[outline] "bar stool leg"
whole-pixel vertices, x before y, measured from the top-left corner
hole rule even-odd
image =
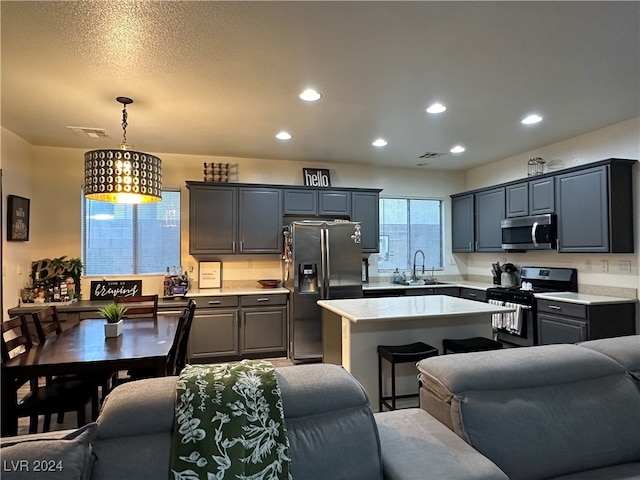
[[[379,400],[379,411],[382,412],[383,410],[383,398],[382,400],[383,393],[382,384],[383,380],[382,373],[382,361],[380,353],[378,356],[378,370],[379,382],[378,386]]]
[[[396,410],[396,388],[395,367],[395,363],[391,361],[391,375],[392,381],[391,379],[392,385],[392,410]]]

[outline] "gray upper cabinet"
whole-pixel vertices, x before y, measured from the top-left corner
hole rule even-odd
[[[532,180],[528,182],[529,205],[529,215],[535,215],[555,213],[555,184],[554,177],[548,177],[536,180]]]
[[[244,188],[239,188],[239,238],[240,242],[239,253],[280,253],[282,240],[282,213],[281,209],[282,201],[282,190],[277,188]]]
[[[193,255],[235,253],[237,238],[237,188],[230,186],[212,188],[202,185],[191,185],[189,201],[190,210],[189,217],[189,253]]]
[[[379,194],[376,192],[354,192],[352,194],[352,211],[351,220],[356,221],[361,223],[362,240],[362,253],[375,253],[379,251]]]
[[[554,180],[553,176],[540,179],[521,182],[506,186],[506,215],[508,218],[532,215],[555,213]]]
[[[321,216],[351,216],[351,192],[347,191],[318,190],[319,198],[319,203],[318,214]]]
[[[524,182],[513,185],[506,186],[506,216],[510,218],[513,217],[525,216],[529,215],[529,185],[527,182]]]
[[[635,161],[616,160],[607,164],[563,174],[556,175],[556,204],[558,215],[558,248],[559,252],[630,253],[634,252],[633,217],[632,167]]]
[[[467,195],[453,197],[451,202],[452,208],[452,252],[474,252],[474,194]]]
[[[247,254],[282,253],[282,228],[286,221],[282,216],[349,218],[362,224],[363,253],[378,253],[379,231],[379,189],[323,189],[291,186],[248,184],[228,184],[188,181],[187,186],[190,192],[189,233],[189,254],[197,256],[242,253]]]
[[[475,251],[482,252],[488,252],[503,251],[502,246],[501,220],[505,218],[505,188],[501,187],[480,192],[475,195],[475,206],[476,220],[475,224],[476,238],[476,246]]]
[[[316,190],[300,189],[285,189],[283,190],[284,198],[284,213],[288,215],[308,215],[313,216],[317,215],[318,209],[318,194]]]

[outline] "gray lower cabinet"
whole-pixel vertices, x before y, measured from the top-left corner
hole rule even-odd
[[[475,195],[475,222],[476,242],[475,251],[480,252],[490,252],[503,251],[502,246],[501,222],[505,217],[505,188],[503,187],[480,192]]]
[[[207,297],[203,300],[198,298],[198,305],[204,305],[204,308],[196,308],[189,341],[190,347],[190,359],[193,363],[212,361],[225,361],[272,356],[285,356],[287,351],[287,294],[260,295]]]
[[[460,290],[460,298],[477,301],[486,302],[486,291],[482,290],[475,289],[463,287]]]
[[[538,339],[540,344],[573,343],[595,339],[635,334],[635,303],[585,305],[572,303],[538,299],[537,304]]]

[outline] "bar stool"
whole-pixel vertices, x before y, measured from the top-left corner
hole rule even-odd
[[[503,344],[494,340],[482,337],[471,337],[473,338],[461,339],[443,339],[443,350],[445,355],[449,351],[453,353],[463,353],[503,349]]]
[[[396,395],[395,372],[395,365],[399,363],[416,363],[425,358],[438,355],[438,349],[422,342],[416,342],[411,344],[391,346],[380,345],[377,347],[378,351],[378,363],[379,385],[378,391],[379,397],[379,411],[383,411],[383,405],[392,410],[396,410],[396,399],[412,398],[420,396],[417,394]],[[391,364],[391,396],[383,396],[383,391],[382,360],[383,358]],[[387,402],[391,399],[391,405]]]

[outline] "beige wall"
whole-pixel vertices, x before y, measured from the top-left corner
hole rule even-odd
[[[640,119],[634,119],[598,131],[464,172],[447,172],[417,169],[401,169],[315,162],[296,163],[291,161],[166,154],[156,152],[163,160],[164,187],[180,188],[182,193],[182,215],[181,247],[183,268],[192,267],[197,276],[197,261],[188,254],[188,192],[185,187],[185,180],[202,180],[202,162],[218,162],[231,163],[237,167],[237,175],[230,180],[248,183],[302,184],[302,167],[330,168],[333,186],[343,187],[382,188],[382,196],[401,196],[445,199],[445,220],[450,218],[449,194],[525,177],[527,160],[534,155],[548,159],[562,159],[567,167],[611,157],[640,159],[638,142]],[[66,148],[34,147],[3,127],[2,140],[3,195],[15,194],[31,198],[31,236],[29,242],[7,242],[2,238],[4,267],[2,287],[5,310],[16,305],[19,290],[26,281],[30,262],[35,259],[65,255],[69,257],[81,256],[81,187],[83,180],[83,150]],[[639,255],[577,255],[552,252],[528,252],[524,254],[452,254],[450,250],[450,226],[446,226],[445,270],[440,275],[467,275],[488,277],[490,264],[495,261],[554,266],[577,266],[581,287],[605,285],[628,291],[635,296],[640,287],[638,273]],[[230,256],[216,258],[223,262],[223,281],[228,282],[280,277],[280,259],[278,255]],[[143,292],[149,293],[161,292],[161,276],[143,276]],[[632,274],[617,274],[617,262],[621,260],[631,260]],[[596,273],[601,259],[606,259],[611,267],[608,274]],[[640,175],[636,174],[636,219],[639,211]],[[640,235],[636,224],[636,251],[640,251]],[[83,291],[87,299],[89,278],[84,280]],[[586,259],[592,262],[592,272],[586,270]],[[372,275],[375,275],[375,255],[372,255]]]

